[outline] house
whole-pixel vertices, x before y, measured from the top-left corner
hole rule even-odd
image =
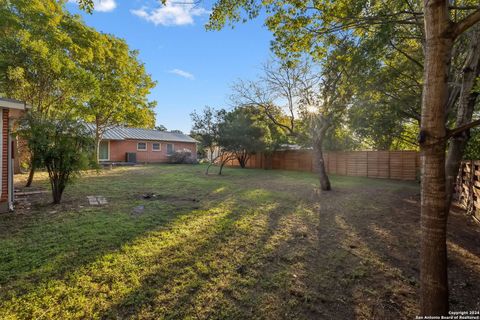
[[[11,129],[15,121],[21,116],[24,111],[30,107],[23,102],[15,100],[3,98],[0,98],[0,167],[0,212],[6,212],[13,210],[14,192],[13,178],[14,146],[15,146],[11,134]]]
[[[132,158],[127,159],[127,154],[135,154],[133,157],[136,162],[151,163],[160,163],[168,161],[168,156],[176,152],[186,152],[190,153],[192,158],[196,159],[198,141],[182,133],[161,131],[149,129],[135,128],[131,128],[121,126],[108,129],[103,135],[99,150],[99,160],[103,162],[132,162]]]

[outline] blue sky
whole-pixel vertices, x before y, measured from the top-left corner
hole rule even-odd
[[[188,133],[191,128],[190,114],[194,109],[201,110],[206,104],[215,107],[228,107],[228,99],[231,83],[237,79],[253,79],[259,72],[259,66],[270,57],[269,45],[272,38],[271,34],[263,25],[263,18],[236,25],[234,29],[228,27],[221,31],[205,31],[204,25],[208,20],[208,13],[211,8],[211,1],[204,1],[198,6],[170,3],[165,7],[156,1],[142,0],[97,0],[95,12],[91,15],[78,11],[75,3],[68,3],[67,8],[73,12],[79,13],[83,16],[86,23],[100,31],[113,34],[126,40],[132,49],[139,49],[140,58],[145,64],[147,70],[158,83],[150,98],[159,102],[156,111],[158,124],[164,124],[169,130],[178,129]],[[183,3],[187,1],[177,0]]]

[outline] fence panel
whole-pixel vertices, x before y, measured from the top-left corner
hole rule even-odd
[[[409,180],[416,180],[419,164],[419,154],[415,151],[353,151],[351,152],[325,152],[324,157],[327,173],[332,174],[378,178]],[[315,171],[315,167],[313,159],[312,152],[308,150],[289,150],[285,151],[278,151],[267,157],[262,154],[253,154],[247,163],[247,167],[252,168],[267,168],[298,171]],[[230,166],[238,166],[238,161],[232,160],[226,164]]]

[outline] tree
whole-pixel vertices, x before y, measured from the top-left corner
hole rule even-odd
[[[195,110],[190,114],[193,124],[191,132],[191,136],[198,140],[200,143],[199,150],[207,150],[207,157],[211,165],[215,160],[215,150],[218,146],[219,130],[219,125],[223,120],[226,113],[225,109],[216,110],[212,107],[206,106],[200,114]]]
[[[82,32],[86,29],[79,18],[70,15],[64,10],[63,3],[51,0],[45,1],[34,0],[32,1],[20,0],[18,1],[3,1],[0,5],[0,31],[1,35],[0,40],[0,92],[10,97],[24,101],[33,106],[33,111],[50,117],[67,112],[71,112],[85,101],[94,85],[94,78],[81,67],[79,62],[90,58],[89,49],[79,44]],[[35,154],[31,153],[32,164],[27,186],[31,183],[35,169]]]
[[[477,25],[466,33],[465,35],[454,48],[454,52],[459,52],[453,61],[454,62],[450,72],[455,74],[453,81],[454,85],[450,86],[449,99],[446,112],[448,115],[456,105],[456,113],[454,117],[453,125],[458,128],[469,124],[472,120],[479,93],[475,88],[480,74],[480,26]],[[452,200],[454,187],[464,153],[468,142],[470,138],[469,130],[465,130],[451,136],[451,139],[448,144],[448,149],[446,161],[446,208],[450,208]],[[454,70],[455,67],[461,70]]]
[[[474,128],[470,133],[471,136],[466,146],[464,157],[463,159],[467,160],[471,160],[480,159],[480,128]]]
[[[207,28],[220,29],[228,22],[237,22],[258,16],[264,6],[267,10],[266,24],[274,32],[275,38],[272,48],[280,54],[286,51],[296,53],[307,52],[315,58],[323,56],[343,36],[350,36],[361,41],[378,26],[375,38],[380,40],[399,39],[393,35],[398,29],[409,30],[408,26],[414,26],[419,33],[407,34],[406,39],[419,39],[426,57],[421,65],[424,75],[421,109],[421,125],[419,139],[422,158],[422,188],[421,221],[422,229],[421,252],[421,297],[420,302],[422,315],[446,315],[448,311],[448,289],[446,247],[446,227],[448,208],[446,201],[445,158],[446,140],[480,123],[480,121],[473,121],[451,130],[446,131],[447,107],[456,94],[449,94],[448,80],[452,77],[449,68],[455,41],[467,30],[480,21],[480,8],[465,1],[460,5],[456,2],[450,6],[450,2],[445,0],[424,0],[423,13],[419,8],[420,4],[408,1],[384,1],[380,2],[362,1],[293,1],[275,0],[266,2],[219,0],[215,5]],[[407,52],[404,56],[412,58]]]
[[[48,173],[52,192],[53,204],[60,204],[62,196],[65,189],[80,172],[82,170],[88,168],[89,162],[89,158],[93,148],[93,140],[90,133],[83,123],[75,120],[66,119],[52,119],[39,114],[29,113],[21,122],[18,134],[28,141],[28,145],[35,155],[35,167],[45,167]]]
[[[93,11],[94,7],[94,1],[92,0],[77,0],[77,2],[80,8],[84,10],[89,13],[90,13]]]
[[[87,62],[84,67],[95,79],[95,88],[87,102],[79,109],[79,116],[87,121],[95,123],[95,158],[98,163],[98,150],[105,131],[113,127],[121,125],[127,125],[141,127],[154,127],[155,118],[153,110],[156,103],[148,101],[148,96],[155,83],[146,72],[143,64],[138,61],[138,52],[130,50],[126,42],[110,35],[100,34],[91,29],[91,44],[94,58]]]
[[[297,134],[296,125],[298,121],[299,106],[298,102],[300,98],[302,83],[311,83],[311,65],[304,60],[300,61],[283,61],[279,59],[275,59],[263,64],[262,73],[257,81],[247,80],[240,80],[233,84],[232,89],[232,94],[230,98],[235,106],[244,106],[255,107],[261,112],[274,124],[286,132],[289,136],[293,137]]]
[[[261,127],[255,125],[255,123],[247,109],[240,107],[226,114],[223,122],[219,124],[219,133],[218,144],[224,153],[229,153],[233,154],[242,168],[245,168],[251,154],[263,151],[265,149],[264,136],[264,132]],[[223,166],[222,164],[219,174],[221,174]]]
[[[444,0],[425,1],[425,44],[426,48],[425,57],[425,76],[422,105],[422,116],[420,136],[420,142],[422,161],[422,192],[421,215],[422,234],[421,249],[421,312],[425,315],[444,315],[448,313],[448,293],[446,236],[447,220],[449,208],[446,204],[445,154],[446,142],[448,138],[445,123],[448,99],[448,78],[450,61],[454,41],[464,32],[480,20],[480,9],[477,9],[458,22],[453,22],[450,17],[448,1]]]
[[[159,126],[155,126],[155,130],[164,132],[169,130],[163,125],[157,125]]]
[[[307,117],[310,134],[312,139],[313,153],[316,170],[318,174],[321,190],[326,191],[331,190],[331,184],[327,174],[323,154],[324,144],[327,133],[334,125],[338,123],[347,109],[352,94],[348,80],[348,75],[346,71],[348,67],[342,59],[342,48],[338,48],[330,53],[324,60],[322,65],[321,76],[318,81],[314,76],[306,77],[307,81],[302,81],[300,106],[302,106],[302,113]],[[307,67],[306,72],[311,75],[311,71]]]

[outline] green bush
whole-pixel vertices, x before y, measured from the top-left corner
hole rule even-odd
[[[91,133],[84,124],[78,121],[66,118],[62,119],[54,119],[30,113],[22,119],[18,133],[22,137],[26,140],[32,156],[32,165],[37,168],[44,167],[48,171],[50,183],[52,191],[53,203],[57,204],[60,203],[65,187],[83,170],[88,168],[91,162],[91,156],[94,146],[94,140]]]
[[[191,152],[185,151],[177,151],[167,156],[169,157],[168,158],[168,162],[172,164],[192,164],[197,162],[192,156]]]

